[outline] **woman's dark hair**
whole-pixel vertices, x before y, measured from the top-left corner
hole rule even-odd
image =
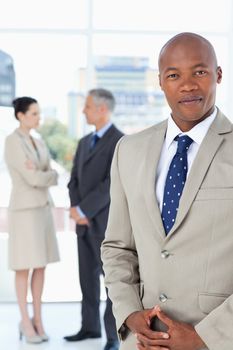
[[[34,103],[38,103],[36,99],[30,97],[24,96],[25,97],[20,97],[13,100],[12,103],[12,104],[14,108],[14,112],[16,119],[18,119],[17,115],[19,112],[26,113],[29,108],[30,105]]]

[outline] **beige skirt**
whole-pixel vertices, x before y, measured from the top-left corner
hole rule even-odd
[[[19,270],[44,267],[49,263],[59,261],[59,255],[57,242],[51,208],[48,204],[47,206],[30,209],[13,211],[12,209],[8,211],[9,241],[9,268],[13,270]]]

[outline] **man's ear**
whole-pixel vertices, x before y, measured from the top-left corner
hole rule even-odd
[[[100,105],[99,103],[99,110],[101,113],[105,113],[108,109],[105,103],[101,103]]]
[[[163,89],[161,83],[161,77],[159,73],[158,75],[159,81],[159,85],[161,89],[162,91]]]
[[[222,70],[220,66],[218,66],[217,69],[217,83],[220,84],[222,79]]]

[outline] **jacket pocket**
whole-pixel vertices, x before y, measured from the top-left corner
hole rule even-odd
[[[206,293],[199,293],[198,298],[199,306],[201,310],[203,313],[208,314],[213,310],[223,303],[229,296],[229,294],[213,293],[208,293],[204,292]]]
[[[196,201],[211,200],[233,200],[233,189],[232,187],[226,188],[222,187],[224,188],[201,188],[198,192],[196,197]]]

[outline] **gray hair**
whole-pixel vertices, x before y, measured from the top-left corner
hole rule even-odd
[[[110,112],[113,112],[115,107],[116,102],[114,97],[112,93],[108,90],[101,88],[95,88],[97,89],[93,89],[88,92],[88,95],[92,96],[96,104],[98,105],[102,103],[104,103],[107,107]]]

